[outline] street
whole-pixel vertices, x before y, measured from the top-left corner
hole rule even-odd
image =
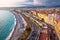
[[[15,13],[18,13],[14,15],[19,19],[17,20],[20,26],[20,28],[19,30],[21,31],[22,32],[18,35],[21,35],[22,33],[22,36],[24,31],[22,31],[20,29],[21,29],[31,27],[31,32],[26,39],[27,40],[59,40],[59,39],[56,33],[54,26],[51,25],[51,24],[44,22],[46,21],[42,18],[40,18],[35,15],[30,14],[26,12],[20,12],[22,13],[18,12]],[[22,19],[21,18],[22,15],[22,18],[26,21],[27,25],[27,27],[24,26],[24,23]],[[21,38],[21,36],[16,37],[19,38]],[[15,31],[17,32],[16,29]],[[14,10],[14,12],[15,12],[15,11]],[[14,33],[15,35],[15,32]],[[18,38],[18,40],[19,40],[19,39]]]

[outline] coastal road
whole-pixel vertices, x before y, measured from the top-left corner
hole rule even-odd
[[[38,34],[38,28],[37,24],[33,23],[32,26],[32,31],[28,38],[26,39],[29,40],[37,40]]]
[[[24,31],[24,27],[25,29],[24,24],[23,22],[25,22],[21,20],[23,20],[21,16],[18,14],[14,12],[12,13],[15,15],[16,19],[17,22],[15,27],[14,32],[13,32],[11,37],[10,40],[18,40],[18,38],[19,38],[23,35]]]
[[[26,40],[37,40],[38,36],[39,33],[38,32],[39,30],[37,29],[39,29],[37,24],[34,22],[32,22],[32,30],[30,34]],[[29,17],[31,21],[33,19],[28,16],[23,14],[23,15],[27,17],[24,18]]]
[[[38,37],[38,27],[37,24],[35,22],[32,22],[32,30],[30,34],[26,40],[37,40],[37,37]],[[26,17],[24,17],[28,23],[31,23],[29,22],[29,19],[26,18],[27,16],[26,15],[22,14],[23,16],[26,16]],[[30,19],[31,20],[31,19]]]
[[[28,13],[25,13],[27,15],[38,21],[38,22],[40,22],[41,24],[46,24],[47,27],[47,29],[44,29],[40,31],[47,30],[47,34],[46,33],[40,33],[40,36],[39,37],[40,39],[39,40],[59,40],[56,34],[55,30],[52,25],[49,24],[45,22],[43,20],[41,20],[41,18],[39,18],[37,16],[32,15]],[[46,32],[46,31],[44,31],[44,32]],[[43,27],[43,25],[42,26]],[[44,37],[42,38],[42,37]],[[41,36],[41,37],[40,37]],[[44,38],[45,38],[45,39]],[[46,39],[47,38],[47,39]]]
[[[19,40],[17,39],[21,37],[21,34],[22,36],[24,31],[19,29],[23,29],[24,27],[25,26],[22,27],[22,25],[24,25],[22,19],[20,19],[22,15],[23,19],[24,18],[27,23],[27,27],[31,22],[32,24],[32,29],[31,27],[32,30],[30,34],[27,39],[28,40],[37,40],[37,37],[40,38],[38,40],[58,40],[58,38],[54,29],[53,26],[45,22],[44,23],[44,19],[43,21],[42,19],[37,17],[37,16],[32,15],[28,13],[22,13],[24,12],[21,13],[17,15],[18,14],[15,14],[18,19],[17,18],[18,23],[18,27],[20,24],[21,27],[19,27],[16,29],[12,37],[13,37],[17,40]],[[32,21],[35,21],[31,19],[34,19],[40,23],[42,24],[42,26],[39,37],[38,36],[39,32],[38,34],[39,29],[38,31],[38,25],[34,22]],[[13,38],[11,39],[13,40]],[[25,15],[24,16],[24,14],[25,14]],[[20,21],[21,21],[21,22],[20,23]],[[18,29],[18,30],[17,31],[17,29]],[[21,31],[22,31],[22,32],[21,33]],[[19,33],[18,34],[18,32],[19,32]],[[19,35],[16,35],[17,34]],[[21,14],[21,16],[20,15]]]

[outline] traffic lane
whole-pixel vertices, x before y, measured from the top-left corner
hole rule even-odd
[[[32,31],[30,36],[29,34],[29,38],[28,36],[27,40],[36,40],[38,35],[38,28],[36,23],[32,22]],[[24,16],[25,16],[25,15],[24,14]]]
[[[48,33],[50,33],[50,39],[53,40],[59,40],[53,27],[53,26],[47,23],[42,20],[38,19],[32,15],[33,16],[29,15],[34,18],[38,21],[43,24],[43,23],[47,24],[50,30],[48,31],[52,31]],[[55,32],[55,33],[54,34],[54,32]]]
[[[37,38],[37,31],[38,33],[37,25],[36,24],[32,22],[32,29],[31,34],[28,36],[27,40],[36,40]],[[29,25],[31,21],[32,20],[28,21],[30,20],[26,17],[24,16],[26,15],[22,15],[26,20],[28,23]]]
[[[41,23],[45,21],[44,20],[43,18],[38,18],[38,17],[31,14],[26,13],[26,15],[27,15],[33,18]]]
[[[42,20],[41,19],[43,18],[40,18],[32,14],[25,13],[28,15],[36,19]]]
[[[38,33],[38,27],[36,23],[33,23],[32,26],[33,31],[37,31]]]
[[[21,16],[19,16],[21,15],[13,11],[13,13],[18,21],[20,25],[21,30],[23,27],[24,29],[24,24]]]
[[[53,40],[59,40],[58,36],[57,36],[56,32],[53,27],[52,25],[48,24],[47,24],[49,28],[50,39]]]
[[[16,21],[17,21],[17,26],[15,27],[14,31],[11,37],[10,40],[18,40],[18,38],[20,38],[23,35],[24,29],[21,30],[21,27],[18,19],[18,14],[17,13],[13,13],[15,16],[16,17]],[[20,16],[19,19],[21,19]],[[21,20],[20,21],[21,21]]]
[[[27,40],[36,40],[37,38],[37,32],[36,31],[32,31],[31,35],[30,36]]]
[[[48,27],[45,25],[44,25],[41,30],[40,33],[39,40],[49,40],[49,38]]]
[[[37,40],[38,34],[38,29],[36,24],[35,23],[31,24],[33,25],[32,28],[33,26],[31,34],[28,38],[27,40]]]
[[[21,13],[21,14],[27,23],[29,25],[31,21],[32,20],[29,20],[26,16]]]
[[[24,24],[20,15],[18,14],[17,13],[17,17],[20,24],[20,27],[21,29],[24,28]]]

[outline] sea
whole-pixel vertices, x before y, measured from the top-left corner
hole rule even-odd
[[[12,30],[14,26],[13,27],[15,20],[13,13],[7,10],[0,10],[0,40],[5,40]]]

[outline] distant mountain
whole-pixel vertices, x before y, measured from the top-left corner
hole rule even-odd
[[[49,6],[35,6],[31,5],[31,6],[19,7],[22,8],[56,8],[60,7],[59,5]]]
[[[32,6],[34,5],[30,6],[20,7],[21,8],[46,8],[46,6]]]

